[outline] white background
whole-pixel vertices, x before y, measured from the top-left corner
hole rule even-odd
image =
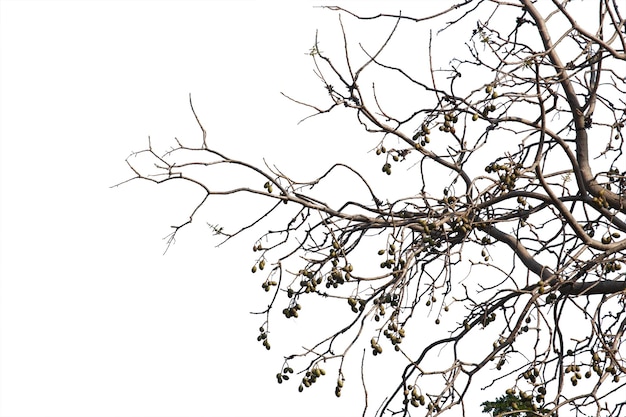
[[[165,256],[165,238],[172,226],[184,222],[201,195],[191,187],[134,182],[110,188],[133,176],[123,160],[132,152],[145,148],[148,136],[162,144],[176,137],[193,142],[201,135],[188,106],[189,92],[213,145],[224,152],[257,162],[263,157],[290,173],[328,165],[321,160],[330,148],[369,137],[369,144],[354,149],[361,154],[377,144],[341,112],[297,125],[310,111],[280,96],[281,91],[303,100],[324,97],[307,52],[313,44],[316,29],[330,41],[339,41],[337,14],[316,8],[312,2],[22,1],[0,2],[1,110],[0,393],[0,416],[202,416],[359,415],[364,402],[358,386],[347,388],[341,401],[333,396],[334,378],[299,395],[294,384],[279,387],[274,377],[289,344],[298,324],[289,323],[274,339],[274,348],[269,353],[255,340],[261,319],[248,313],[263,309],[267,302],[259,282],[250,277],[252,236],[216,249],[217,240],[204,223],[228,223],[247,207],[209,205],[199,221],[184,229]],[[358,4],[360,12],[382,11],[378,2]],[[397,12],[403,4],[388,5],[386,11]],[[331,159],[341,160],[341,153],[332,153]]]

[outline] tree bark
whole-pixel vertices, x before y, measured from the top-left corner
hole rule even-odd
[[[615,294],[626,290],[626,281],[594,281],[596,282],[591,282],[564,284],[560,289],[561,294],[566,295],[583,295],[602,294],[606,295]]]

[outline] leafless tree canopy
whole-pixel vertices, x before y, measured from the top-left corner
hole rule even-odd
[[[623,131],[626,118],[626,40],[624,4],[616,0],[578,1],[556,0],[466,0],[427,16],[408,16],[403,13],[365,16],[337,7],[327,7],[340,18],[342,54],[329,56],[317,39],[309,54],[327,101],[314,103],[287,91],[284,97],[309,108],[318,123],[330,112],[349,110],[373,140],[354,144],[354,149],[375,152],[380,163],[367,173],[346,164],[334,164],[313,181],[301,182],[271,166],[257,166],[225,155],[207,143],[204,126],[202,146],[189,146],[177,140],[174,148],[161,156],[151,146],[127,159],[137,178],[161,183],[176,179],[199,185],[205,194],[185,224],[176,227],[172,235],[191,222],[204,203],[218,204],[238,193],[276,202],[248,224],[212,228],[228,240],[251,228],[261,235],[252,243],[255,271],[271,301],[261,316],[259,342],[269,350],[269,330],[274,320],[296,320],[310,308],[339,305],[345,312],[332,323],[319,323],[329,330],[328,337],[286,357],[277,374],[278,382],[288,379],[302,392],[331,371],[337,379],[335,394],[340,397],[344,384],[364,385],[364,413],[416,415],[476,415],[477,410],[466,409],[467,393],[477,384],[497,386],[533,403],[528,415],[626,415],[626,364],[624,342],[626,326],[626,162]],[[394,45],[411,45],[411,39],[401,39],[401,28],[416,30],[436,22],[441,32],[421,32],[430,48],[420,54],[430,67],[428,78],[387,52]],[[403,372],[386,376],[389,391],[382,404],[368,403],[367,362],[388,360],[394,355],[406,363]],[[331,206],[312,193],[337,175],[357,180],[369,198]],[[194,173],[224,165],[237,168],[255,183],[221,188],[213,180],[211,188]],[[351,39],[346,23],[358,25],[388,24],[375,49]],[[383,87],[387,76],[402,82],[401,94],[420,96],[412,108],[397,111]],[[458,42],[445,67],[433,65],[438,53],[437,37],[455,30]],[[367,178],[385,176],[406,194],[393,198]],[[362,374],[350,375],[344,363],[351,355],[366,363]],[[266,215],[284,221],[280,230],[262,230]],[[136,161],[147,157],[155,162],[150,170],[139,167]],[[374,358],[362,358],[364,344]],[[419,331],[426,321],[433,330]]]

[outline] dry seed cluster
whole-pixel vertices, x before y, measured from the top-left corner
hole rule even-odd
[[[416,387],[409,385],[404,391],[405,398],[406,398],[405,402],[410,401],[411,405],[415,407],[424,406],[425,404],[425,396],[417,392],[417,387]],[[411,398],[408,401],[409,393]]]
[[[283,370],[283,371],[276,374],[277,381],[280,385],[284,380],[286,381],[290,379],[290,378],[289,374],[293,374],[293,370],[292,368],[287,366]]]
[[[402,341],[405,336],[405,329],[401,327],[398,327],[397,323],[392,321],[392,322],[388,324],[387,329],[385,329],[383,333],[386,338],[390,340],[390,341],[394,347],[395,351],[400,351],[400,345]],[[373,345],[372,347],[376,349]],[[375,352],[372,353],[376,354]]]
[[[282,312],[285,316],[287,318],[298,318],[298,313],[301,309],[301,305],[297,303],[293,303],[290,307],[283,309]]]
[[[261,341],[264,347],[269,351],[271,347],[268,340],[268,336],[263,326],[258,329],[260,333],[257,337],[257,341]]]
[[[326,374],[325,370],[316,366],[310,370],[306,372],[305,376],[303,377],[302,382],[298,387],[298,391],[301,392],[306,388],[308,388],[317,381],[317,379]]]
[[[522,168],[521,164],[515,164],[509,163],[499,164],[495,162],[485,167],[486,173],[497,173],[499,176],[499,189],[509,191],[514,190],[516,181],[521,174],[521,170]]]
[[[353,297],[349,297],[348,299],[348,303],[351,307],[352,312],[356,313],[364,311],[364,309],[367,303],[367,300],[357,298]]]

